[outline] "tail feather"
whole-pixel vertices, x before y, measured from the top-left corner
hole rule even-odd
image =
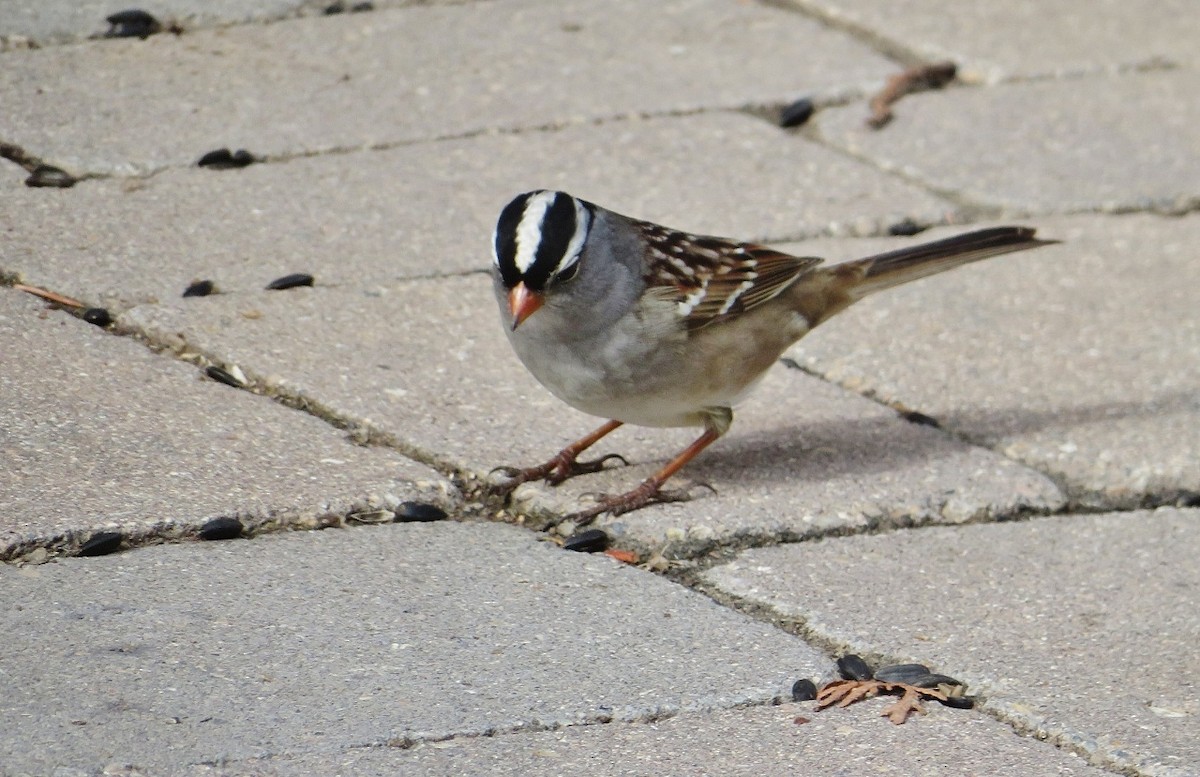
[[[1059,241],[1036,239],[1034,229],[1026,227],[998,227],[971,232],[916,246],[904,248],[854,261],[846,264],[860,266],[864,271],[861,279],[852,293],[857,298],[904,283],[946,271],[968,263],[1007,253],[1029,249],[1058,242]]]
[[[872,293],[955,268],[962,265],[1002,254],[1034,248],[1059,242],[1035,238],[1034,228],[1007,226],[980,230],[843,263],[816,268],[808,283],[794,285],[792,295],[793,308],[806,317],[811,328]]]

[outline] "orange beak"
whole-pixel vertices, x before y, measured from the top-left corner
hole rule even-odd
[[[544,294],[537,292],[531,291],[520,281],[516,286],[511,289],[508,296],[510,312],[513,318],[512,328],[515,332],[517,327],[544,304]]]

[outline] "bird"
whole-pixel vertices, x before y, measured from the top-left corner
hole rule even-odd
[[[653,504],[690,499],[686,489],[664,489],[665,482],[730,429],[734,407],[745,398],[787,348],[829,318],[870,294],[986,258],[1057,243],[1037,238],[1033,227],[997,226],[832,265],[817,257],[791,255],[760,244],[685,232],[620,214],[562,191],[536,190],[517,195],[500,212],[492,238],[492,282],[505,332],[518,358],[542,386],[576,410],[609,420],[544,463],[528,467],[496,467],[503,480],[490,484],[492,493],[507,495],[520,484],[540,480],[555,486],[570,478],[601,469],[618,454],[580,462],[579,455],[625,423],[649,427],[699,427],[701,434],[657,471],[625,494],[599,496],[597,503],[563,518],[581,527],[605,513],[615,516]]]

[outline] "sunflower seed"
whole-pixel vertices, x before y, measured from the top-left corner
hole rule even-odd
[[[209,280],[198,280],[190,284],[184,291],[182,297],[200,297],[207,296],[213,293],[215,289],[213,281]]]
[[[294,273],[276,279],[267,285],[265,289],[272,290],[284,290],[296,287],[309,286],[313,286],[314,282],[314,278],[311,274],[303,273]]]
[[[574,534],[566,539],[561,547],[566,550],[588,553],[601,552],[607,548],[609,540],[608,536],[602,529],[592,529]]]
[[[76,178],[60,168],[45,164],[38,164],[24,182],[27,187],[61,188],[70,188],[77,182]]]
[[[395,509],[395,522],[430,522],[443,520],[447,518],[447,513],[441,508],[432,504],[408,501],[400,504]]]
[[[198,536],[201,540],[212,541],[235,539],[242,535],[244,528],[240,520],[233,517],[219,517],[211,520],[202,525],[198,532]]]
[[[109,326],[113,323],[113,319],[110,313],[105,308],[87,308],[83,313],[81,318],[86,322],[102,328]]]
[[[817,689],[815,683],[809,679],[799,679],[792,685],[791,694],[793,702],[810,701],[816,699],[817,695]]]
[[[779,120],[779,127],[790,128],[800,126],[807,122],[815,112],[815,106],[811,98],[805,97],[799,99],[782,109]]]
[[[930,675],[930,669],[925,665],[910,663],[885,666],[875,670],[874,679],[885,682],[891,682],[911,684],[913,680],[925,677]]]
[[[237,376],[226,370],[211,364],[205,370],[205,374],[210,378],[221,383],[237,388],[245,388],[245,380],[239,380]]]
[[[122,541],[122,536],[119,532],[103,531],[94,534],[81,546],[79,552],[79,556],[91,557],[105,555],[115,552],[119,549]]]
[[[868,680],[873,679],[873,673],[866,661],[856,654],[847,654],[837,659],[836,663],[840,674],[844,679],[851,680]]]
[[[153,16],[142,9],[130,9],[109,15],[106,20],[111,26],[105,34],[106,38],[138,37],[144,39],[162,30],[162,24]]]

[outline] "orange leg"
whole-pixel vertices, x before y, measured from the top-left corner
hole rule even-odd
[[[509,493],[522,483],[543,479],[551,485],[557,485],[568,479],[578,475],[600,471],[607,461],[615,458],[627,464],[623,458],[616,454],[609,454],[593,461],[583,462],[576,461],[578,456],[601,439],[622,425],[620,421],[610,420],[590,434],[574,442],[563,449],[551,459],[543,464],[523,469],[512,467],[499,467],[492,471],[506,475],[509,480],[493,486],[489,489],[492,493],[501,495]]]
[[[571,521],[580,526],[585,525],[604,513],[609,513],[616,516],[650,504],[683,501],[689,499],[686,489],[677,491],[665,491],[661,488],[665,482],[721,436],[721,431],[709,427],[702,435],[653,475],[645,480],[636,488],[624,494],[604,497],[596,506],[567,516],[564,520]]]

